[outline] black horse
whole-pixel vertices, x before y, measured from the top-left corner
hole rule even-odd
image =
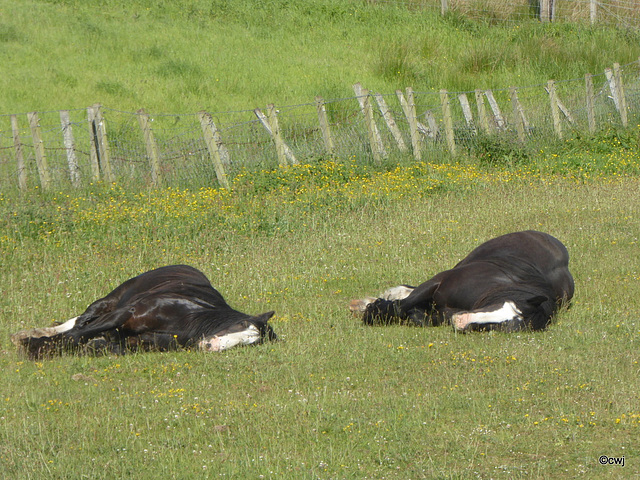
[[[505,331],[517,331],[523,329],[540,330],[546,328],[559,307],[569,303],[574,293],[574,280],[568,268],[569,256],[566,248],[559,240],[548,234],[535,231],[523,231],[500,236],[480,245],[452,269],[439,273],[417,287],[402,286],[389,289],[379,298],[369,298],[351,301],[350,309],[356,313],[361,313],[364,324],[411,322],[422,327],[450,323],[458,331],[501,329]]]
[[[86,350],[105,350],[116,353],[139,350],[170,350],[182,347],[210,351],[222,351],[234,346],[259,343],[266,339],[275,340],[276,335],[267,323],[275,312],[269,312],[254,317],[232,309],[203,273],[190,266],[174,265],[159,268],[142,274],[126,281],[106,296],[92,303],[83,314],[57,326],[21,331],[11,336],[14,344],[25,349],[31,358],[37,358],[66,349],[75,351]]]

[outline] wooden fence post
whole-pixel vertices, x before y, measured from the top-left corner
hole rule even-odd
[[[114,182],[115,178],[111,167],[110,158],[110,150],[106,130],[106,123],[102,113],[101,105],[98,104],[94,105],[95,113],[95,118],[97,137],[100,155],[100,162],[108,182]]]
[[[397,144],[400,151],[404,152],[408,151],[401,133],[386,102],[381,94],[377,93],[374,96],[378,104],[381,114],[394,138]]]
[[[60,115],[61,125],[69,170],[70,179],[73,186],[78,188],[80,184],[80,172],[77,161],[75,149],[75,144],[68,110],[61,110]]]
[[[148,114],[146,113],[144,109],[139,109],[137,112],[139,124],[142,130],[147,154],[151,169],[151,178],[153,186],[159,186],[162,182],[157,144],[151,126],[151,121]]]
[[[271,128],[272,136],[275,145],[278,158],[279,162],[282,166],[286,166],[287,163],[284,151],[284,145],[281,134],[278,122],[277,115],[274,104],[267,104],[267,116],[270,128]]]
[[[375,163],[380,163],[382,158],[386,156],[386,154],[379,131],[376,125],[370,101],[369,90],[362,88],[361,83],[355,83],[353,88],[365,119],[365,123],[372,152]]]
[[[44,144],[41,136],[38,112],[31,112],[27,114],[32,134],[33,143],[35,151],[36,161],[42,188],[45,190],[49,188],[51,180],[44,148]]]
[[[441,89],[440,92],[440,97],[443,115],[445,132],[446,139],[448,148],[451,155],[453,156],[456,154],[456,150],[455,137],[453,128],[453,124],[450,105],[449,98],[447,90]]]
[[[108,182],[113,182],[115,179],[111,168],[110,159],[110,153],[106,131],[106,124],[103,117],[100,104],[95,104],[88,108],[92,145],[95,151],[94,179],[98,180],[100,171],[104,174]],[[94,159],[92,159],[92,164],[94,163]],[[98,170],[95,170],[96,166]]]
[[[332,156],[334,151],[334,145],[329,126],[325,105],[324,99],[320,96],[316,96],[315,100],[319,123],[321,130],[326,151],[329,156]]]
[[[448,0],[441,0],[441,15],[444,16],[448,11]]]
[[[622,125],[626,128],[628,124],[627,107],[623,84],[620,66],[618,63],[613,63],[613,72],[617,89],[618,100],[619,106],[619,112],[621,117]]]
[[[516,87],[510,87],[510,93],[512,105],[518,140],[522,143],[524,143],[526,139],[526,133],[528,130],[528,123],[524,114],[523,108],[519,101]]]
[[[439,131],[437,123],[434,115],[432,111],[430,110],[425,112],[425,116],[428,124],[428,128],[423,125],[419,122],[417,122],[418,128],[428,132],[429,137],[435,140],[439,136]]]
[[[224,189],[229,189],[229,183],[224,168],[222,160],[223,156],[221,152],[222,143],[219,132],[210,114],[204,111],[199,112],[199,117],[206,145],[213,162],[218,182]]]
[[[618,96],[618,91],[615,77],[611,68],[606,68],[604,72],[607,79],[610,90],[612,100],[613,100],[616,110],[620,111]]]
[[[595,100],[593,83],[591,74],[586,73],[585,76],[586,98],[586,103],[588,122],[588,127],[591,134],[595,133],[596,129],[595,110]]]
[[[555,12],[555,2],[558,0],[540,0],[539,4],[540,8],[540,21],[544,23],[553,21]]]
[[[479,123],[482,130],[485,134],[489,134],[491,131],[490,126],[486,112],[484,101],[484,94],[482,90],[475,90],[475,97],[478,114]]]
[[[416,112],[413,94],[413,90],[409,87],[407,87],[407,95],[409,99],[405,98],[401,90],[396,90],[396,94],[397,96],[409,125],[409,129],[413,155],[417,161],[421,160],[421,150],[420,139],[418,133],[418,129]]]
[[[473,117],[468,99],[466,93],[462,93],[458,95],[458,99],[460,103],[467,126],[470,128],[473,134],[476,134],[477,132],[473,119]]]
[[[506,123],[500,109],[498,104],[491,90],[486,90],[485,95],[488,101],[494,115],[495,125],[499,131],[504,131],[506,128]]]
[[[276,118],[272,119],[265,115],[259,108],[254,109],[254,113],[272,138],[275,145],[276,139],[272,126],[272,122],[275,122],[275,124],[279,129],[279,125]],[[293,166],[299,163],[293,153],[286,143],[282,139],[280,132],[278,129],[277,133],[279,140],[282,144],[286,158],[282,158],[278,154],[278,160],[280,165],[287,166],[286,157]],[[276,115],[277,113],[274,108],[272,114]],[[278,150],[278,146],[276,144],[276,150]],[[269,105],[267,107],[269,110]]]
[[[25,190],[27,187],[27,174],[24,162],[24,158],[22,148],[22,144],[20,138],[19,128],[17,115],[11,115],[11,125],[16,159],[18,178],[18,185],[20,190]]]
[[[558,138],[562,139],[563,135],[562,130],[562,126],[560,120],[560,112],[558,104],[558,100],[555,88],[555,83],[553,80],[549,80],[547,84],[547,89],[549,96],[552,116],[553,122],[554,130]]]
[[[99,150],[95,126],[95,116],[94,107],[87,107],[87,117],[89,125],[90,147],[90,163],[92,175],[92,181],[96,182],[100,180],[100,167]]]

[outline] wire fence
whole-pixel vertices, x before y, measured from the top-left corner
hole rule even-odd
[[[212,186],[228,186],[228,180],[246,168],[273,168],[279,164],[310,163],[325,159],[353,159],[369,163],[406,154],[424,160],[468,154],[472,156],[503,149],[505,155],[526,147],[548,144],[549,140],[616,127],[637,126],[640,122],[640,80],[638,61],[581,78],[503,90],[458,92],[422,92],[409,89],[385,94],[356,90],[354,97],[323,100],[318,97],[311,102],[297,105],[277,106],[273,109],[175,115],[120,111],[106,107],[0,116],[0,189],[26,189],[84,185],[97,181],[196,188]]]
[[[580,22],[584,23],[616,25],[636,29],[640,27],[640,0],[512,0],[508,1],[500,0],[367,0],[372,4],[382,4],[393,5],[414,10],[425,10],[443,13],[454,12],[469,18],[506,22],[520,22],[526,19],[536,18],[556,22]]]

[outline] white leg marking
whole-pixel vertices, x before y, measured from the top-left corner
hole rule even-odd
[[[71,330],[75,325],[75,323],[78,317],[75,317],[65,322],[60,325],[54,327],[50,327],[56,332],[53,334],[57,334],[65,332]]]
[[[521,319],[521,312],[518,310],[513,302],[507,300],[502,307],[496,310],[487,312],[470,312],[454,314],[452,318],[452,324],[456,330],[464,330],[469,324],[475,324],[502,323],[517,318]]]
[[[22,340],[29,338],[33,338],[50,337],[70,330],[73,328],[78,317],[74,317],[60,325],[52,327],[37,328],[28,330],[21,331],[11,336],[11,339],[14,344],[19,346]]]
[[[260,340],[260,333],[257,327],[250,325],[247,329],[243,331],[220,336],[215,336],[201,340],[198,344],[199,348],[205,351],[216,352],[226,350],[238,345],[247,345],[255,343]]]

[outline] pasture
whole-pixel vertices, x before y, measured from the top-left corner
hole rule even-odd
[[[346,158],[303,158],[296,167],[234,171],[230,189],[98,183],[20,192],[9,182],[0,187],[0,366],[4,374],[0,390],[0,472],[3,478],[267,478],[306,479],[627,478],[640,475],[637,441],[640,424],[639,218],[640,207],[638,133],[635,126],[625,132],[605,131],[588,138],[581,134],[527,150],[488,141],[485,148],[456,159],[441,157],[418,163],[400,154],[378,164],[352,150]],[[351,96],[353,82],[384,93],[409,86],[424,92],[536,85],[551,79],[566,80],[639,59],[637,31],[562,23],[472,21],[455,12],[444,17],[397,3],[330,0],[149,1],[145,0],[34,0],[27,2],[0,1],[1,87],[0,114],[83,108],[98,101],[111,109],[159,113],[244,111],[271,102],[290,106],[321,95],[328,100]],[[401,283],[416,284],[453,265],[478,244],[496,235],[523,229],[543,230],[561,239],[569,250],[576,289],[573,303],[545,332],[457,334],[450,328],[364,327],[348,310],[349,301]],[[92,357],[66,356],[34,362],[19,355],[8,337],[16,331],[70,319],[126,279],[154,267],[186,263],[203,271],[233,308],[252,314],[276,310],[272,324],[281,341],[214,354],[188,351]]]
[[[637,437],[640,426],[638,283],[638,211],[637,154],[621,151],[604,162],[610,169],[568,165],[560,172],[537,166],[479,168],[470,163],[404,163],[374,168],[349,162],[327,162],[236,176],[232,193],[216,189],[127,191],[117,185],[94,185],[83,190],[0,194],[1,313],[0,360],[4,375],[0,405],[0,462],[5,478],[118,478],[141,475],[147,478],[576,478],[627,478],[640,472]],[[479,243],[504,232],[531,228],[551,232],[568,246],[577,289],[573,304],[546,332],[509,334],[456,334],[451,328],[363,327],[347,310],[349,300],[401,283],[418,283],[457,262]],[[215,354],[184,352],[92,357],[68,356],[34,363],[17,355],[8,335],[20,329],[69,319],[120,282],[149,268],[183,262],[201,269],[232,306],[248,313],[277,310],[272,324],[282,341]],[[601,455],[625,459],[625,466],[599,465]]]

